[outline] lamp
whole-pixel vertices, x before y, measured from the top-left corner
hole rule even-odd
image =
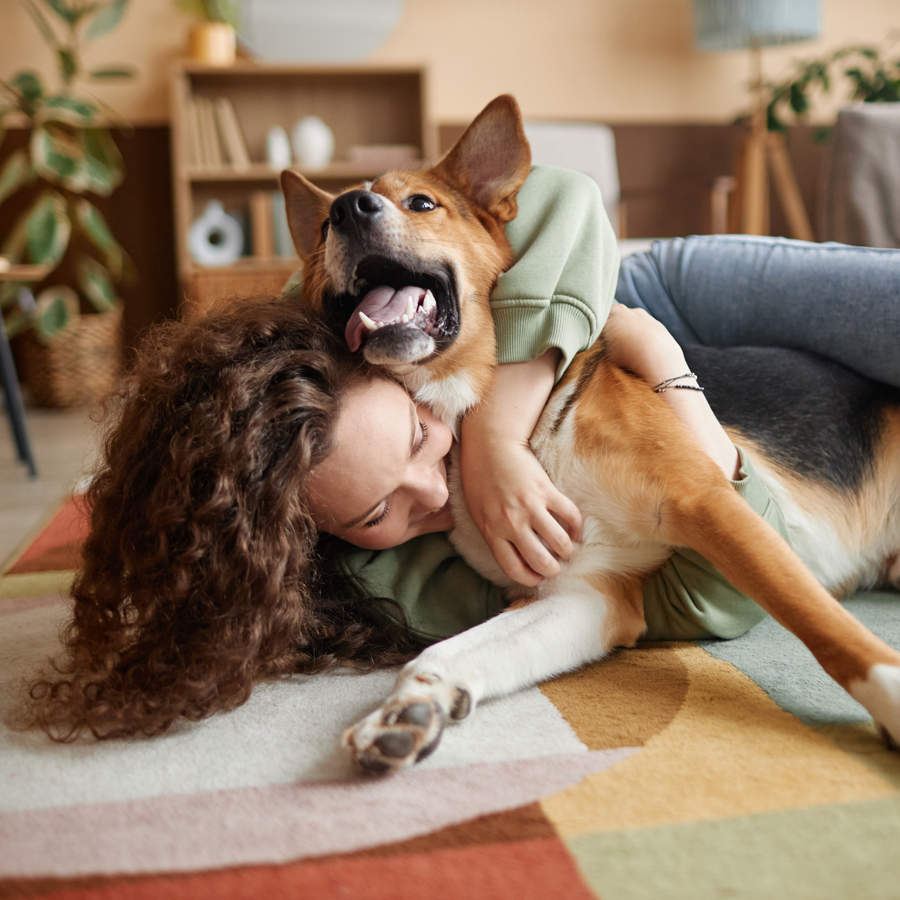
[[[768,174],[769,169],[793,237],[812,241],[812,230],[790,162],[783,136],[767,132],[762,73],[762,47],[798,42],[815,38],[821,33],[820,0],[694,0],[696,44],[700,49],[714,51],[748,48],[751,52],[753,107],[750,132],[743,143],[738,171],[738,191],[740,199],[740,228],[746,234],[765,234],[769,231]]]

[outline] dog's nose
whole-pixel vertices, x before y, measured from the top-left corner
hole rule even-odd
[[[384,210],[384,200],[378,195],[368,190],[354,190],[339,196],[333,203],[330,210],[330,219],[332,227],[339,231],[344,231],[355,228],[359,229],[369,226]]]

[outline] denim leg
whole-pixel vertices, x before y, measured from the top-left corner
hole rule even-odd
[[[812,351],[836,360],[876,380],[900,386],[900,250],[810,243],[780,238],[733,235],[692,236],[656,242],[649,251],[624,258],[620,271],[616,297],[623,304],[645,308],[668,327],[679,342],[724,346],[747,345],[793,347]]]

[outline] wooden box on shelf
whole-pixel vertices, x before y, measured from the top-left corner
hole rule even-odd
[[[396,164],[417,165],[435,158],[436,134],[426,112],[425,72],[422,68],[262,65],[246,62],[223,68],[191,63],[178,66],[172,78],[172,164],[178,269],[187,314],[201,313],[216,303],[236,297],[277,292],[297,266],[286,228],[278,183],[279,171],[266,163],[266,143],[269,130],[280,125],[289,135],[300,118],[314,115],[327,125],[334,137],[333,159],[324,167],[310,170],[295,162],[291,165],[331,192],[370,179]],[[241,258],[227,265],[205,266],[195,262],[189,248],[189,228],[213,200],[241,221],[246,242]]]

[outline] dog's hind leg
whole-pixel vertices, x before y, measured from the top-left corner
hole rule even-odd
[[[787,543],[725,483],[715,486],[685,481],[669,483],[669,500],[664,502],[658,533],[659,538],[671,544],[690,546],[719,568],[729,581],[749,596],[804,643],[827,672],[870,712],[892,746],[900,746],[900,654],[853,617],[815,578]]]
[[[564,575],[548,583],[537,600],[502,613],[484,623],[430,647],[404,667],[392,693],[383,705],[345,733],[342,741],[365,771],[388,772],[414,764],[436,750],[446,723],[467,717],[481,699],[507,694],[605,656],[613,647],[633,644],[645,627],[639,584],[609,585],[618,595],[597,590],[601,583]]]

